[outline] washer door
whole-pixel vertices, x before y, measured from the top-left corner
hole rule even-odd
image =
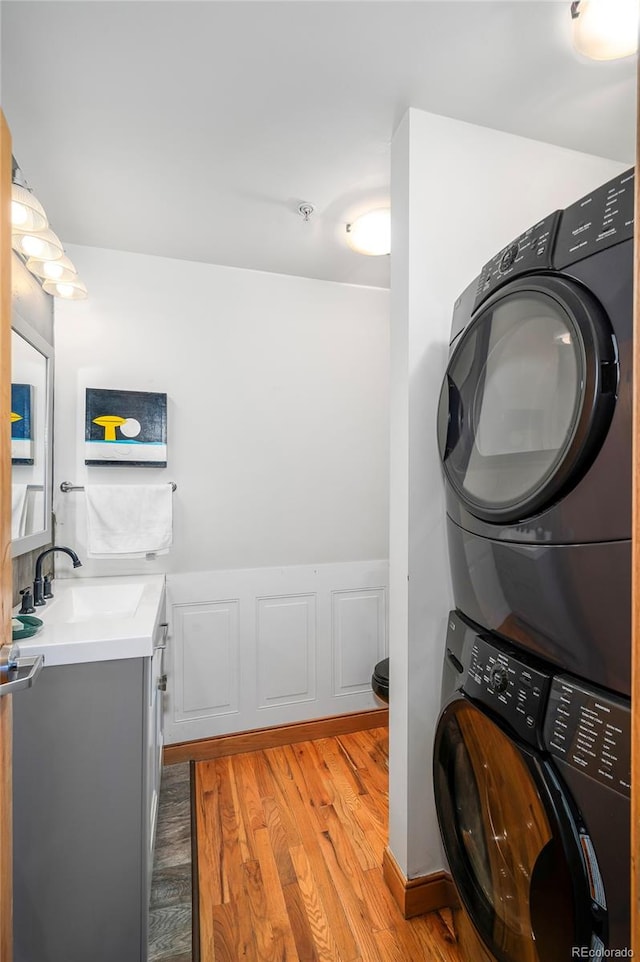
[[[498,523],[524,521],[551,504],[582,477],[599,450],[612,418],[618,374],[614,340],[608,319],[598,302],[575,282],[551,275],[521,279],[505,286],[482,306],[453,351],[442,388],[438,414],[438,443],[446,477],[461,503],[470,513],[483,520]]]
[[[463,695],[447,705],[438,724],[434,752],[434,780],[436,807],[445,851],[460,898],[480,937],[499,962],[567,962],[574,946],[593,946],[594,925],[585,866],[580,850],[579,833],[571,816],[569,801],[562,793],[551,768],[514,741]]]

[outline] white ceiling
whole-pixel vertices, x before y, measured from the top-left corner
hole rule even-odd
[[[574,54],[569,43],[569,1],[355,0],[257,0],[174,0],[138,2],[3,0],[1,8],[2,104],[14,137],[14,154],[64,242],[378,286],[389,286],[389,258],[355,255],[344,243],[345,224],[360,212],[389,200],[390,139],[409,106],[631,163],[635,152],[635,58],[608,64],[589,63]],[[316,207],[311,222],[305,223],[296,210],[302,201]]]

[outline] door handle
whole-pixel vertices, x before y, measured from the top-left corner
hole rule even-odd
[[[13,694],[22,690],[32,687],[44,664],[44,655],[41,654],[33,657],[18,658],[13,669],[11,668],[0,676],[0,696]],[[2,682],[2,678],[7,679]]]
[[[162,642],[154,646],[153,651],[166,649],[166,646],[169,626],[168,623],[160,623],[159,627],[163,628]]]
[[[14,643],[10,644],[6,643],[0,647],[0,672],[7,672],[12,669],[16,668],[18,659],[20,655],[20,650],[18,645]]]

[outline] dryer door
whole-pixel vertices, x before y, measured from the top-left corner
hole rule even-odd
[[[444,847],[460,898],[480,937],[499,962],[567,962],[574,947],[596,948],[606,936],[604,918],[594,922],[585,862],[581,853],[579,832],[570,813],[570,803],[549,766],[528,750],[518,745],[465,696],[459,696],[446,707],[439,722],[434,746],[434,782],[436,806]]]
[[[461,504],[477,518],[494,523],[514,523],[530,518],[554,502],[580,479],[592,462],[603,441],[613,413],[617,383],[616,349],[609,321],[599,303],[580,285],[561,277],[540,275],[509,283],[483,304],[461,337],[451,357],[441,392],[438,415],[438,441],[446,477]]]

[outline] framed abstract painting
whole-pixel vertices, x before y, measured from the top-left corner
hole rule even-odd
[[[32,408],[33,386],[29,384],[11,383],[11,446],[12,464],[29,465],[34,465],[33,440],[33,429]]]
[[[138,467],[167,467],[167,394],[160,393],[87,388],[85,412],[85,465],[128,465]]]

